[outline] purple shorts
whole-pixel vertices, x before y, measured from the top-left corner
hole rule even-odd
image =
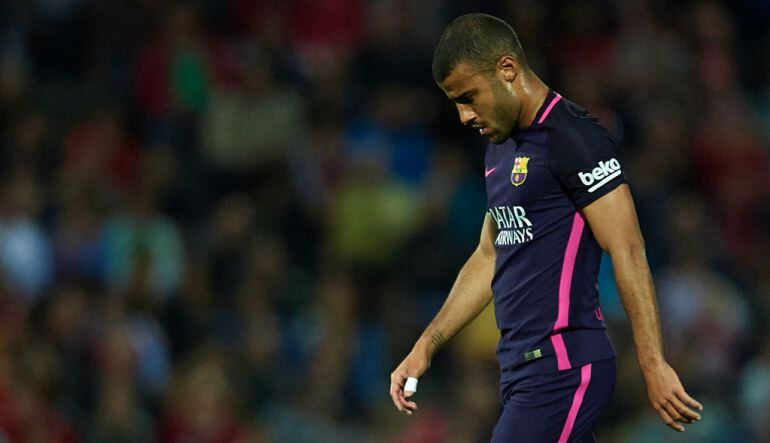
[[[537,374],[521,378],[505,388],[504,393],[503,412],[493,432],[492,443],[519,442],[523,443],[570,442],[595,442],[592,432],[603,412],[609,403],[614,390],[616,377],[615,358],[610,358],[553,374]]]

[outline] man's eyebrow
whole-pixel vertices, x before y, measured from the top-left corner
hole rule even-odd
[[[470,98],[470,97],[478,92],[476,88],[475,88],[464,92],[454,97],[450,96],[450,99],[454,101],[458,101]]]

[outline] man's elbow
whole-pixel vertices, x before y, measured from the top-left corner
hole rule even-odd
[[[644,240],[641,238],[636,239],[625,239],[609,243],[603,248],[611,257],[616,258],[621,257],[642,258],[646,259],[645,246]]]
[[[485,260],[494,262],[496,259],[496,251],[494,245],[481,243],[477,247],[475,253],[481,258]]]

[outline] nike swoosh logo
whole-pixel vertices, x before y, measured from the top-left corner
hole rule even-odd
[[[498,168],[496,167],[495,167],[491,169],[486,169],[485,167],[485,178],[487,177]]]

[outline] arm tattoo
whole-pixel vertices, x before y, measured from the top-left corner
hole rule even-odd
[[[430,337],[432,342],[436,347],[437,349],[442,347],[447,341],[447,340],[444,336],[440,331],[436,331],[432,333]]]

